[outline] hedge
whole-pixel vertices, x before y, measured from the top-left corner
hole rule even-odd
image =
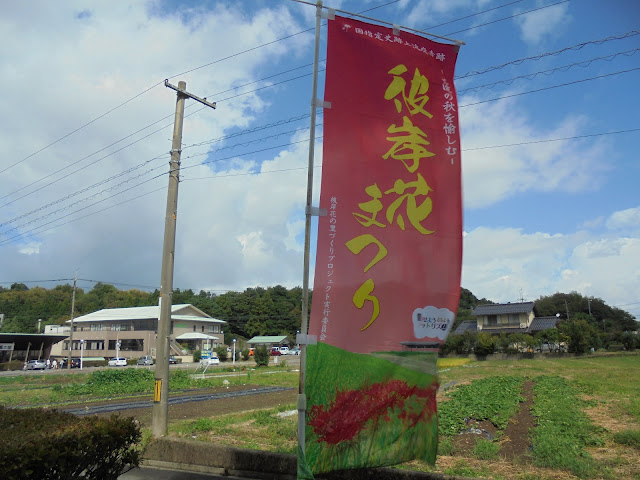
[[[139,465],[139,454],[135,447],[141,437],[140,428],[133,418],[127,418],[114,415],[109,418],[81,417],[55,410],[34,408],[28,409],[11,409],[0,406],[0,429],[3,433],[3,440],[0,444],[0,478],[4,480],[114,480],[127,469]]]

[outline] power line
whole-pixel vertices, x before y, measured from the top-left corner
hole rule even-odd
[[[608,132],[604,132],[567,137],[547,139],[515,143],[462,149],[463,152],[496,148],[501,148],[533,144],[572,140],[577,139],[618,134],[628,133],[640,131],[640,128]],[[191,178],[184,178],[180,181],[188,181],[217,178],[222,178],[240,176],[259,175],[269,173],[277,173],[301,170],[306,170],[307,166],[267,171],[256,173],[240,173]],[[94,212],[88,214],[61,224],[55,225],[47,229],[38,231],[37,234],[72,222],[104,211],[163,189],[160,188],[141,195],[110,206],[104,209]],[[243,155],[247,155],[264,152],[268,150],[290,146],[309,141],[304,140],[250,152]],[[20,234],[0,242],[0,245],[5,245],[15,238],[30,234],[39,228],[53,222],[49,222],[28,232],[24,232]],[[232,156],[182,168],[182,170],[229,159],[236,158],[236,156]],[[102,202],[119,194],[118,193],[100,201]],[[321,168],[322,165],[317,165],[316,168]],[[90,207],[101,202],[96,202]],[[317,137],[318,140],[323,137]]]
[[[455,78],[458,79],[465,78],[469,76],[481,74],[505,67],[512,64],[519,64],[529,60],[537,60],[549,55],[556,55],[568,50],[578,50],[589,44],[601,44],[609,41],[622,39],[637,35],[640,31],[630,31],[623,35],[608,37],[604,39],[587,42],[569,47],[553,52],[544,53],[537,56],[514,60],[510,62],[500,65],[491,67],[481,71],[471,72]],[[1,208],[32,194],[39,191],[44,188],[81,170],[96,163],[92,163],[27,194],[10,202],[0,205]],[[102,149],[68,166],[67,166],[9,194],[2,197],[0,199],[5,198],[21,190],[70,167],[89,157],[105,149]],[[274,84],[225,98],[219,101],[228,100],[243,95],[305,77],[309,74],[278,82]],[[171,115],[169,115],[113,143],[110,146],[114,145],[129,137],[146,129],[162,121],[171,117]],[[136,141],[110,154],[116,153],[172,125],[168,124]],[[302,68],[309,65],[304,65],[281,73],[285,73]],[[188,115],[192,115],[203,109],[199,109]],[[279,75],[279,73],[265,78],[266,79]],[[104,160],[103,159],[110,155],[106,155],[97,161]],[[215,96],[216,94],[208,96]]]
[[[159,287],[157,286],[152,286],[135,284],[131,284],[119,282],[113,282],[101,280],[95,280],[78,278],[77,281],[82,281],[94,283],[100,283],[112,285],[117,285],[134,287],[149,288],[153,288],[155,289]]]
[[[140,168],[161,157],[155,157],[149,160],[101,181],[58,199],[45,205],[13,218],[0,223],[0,227],[13,223],[16,221],[26,217],[62,202],[70,199],[78,195],[105,184],[115,179]],[[133,179],[139,177],[156,169],[155,168],[135,177],[131,177],[118,185],[124,184]],[[108,191],[108,189],[102,191],[104,192]],[[112,190],[115,187],[111,187]]]
[[[104,193],[110,192],[125,184],[137,179],[162,167],[162,165],[146,171],[134,177],[131,177],[113,186],[74,202],[59,208],[54,211],[31,220],[19,225],[17,225],[4,231],[0,232],[0,235],[6,235],[7,233],[27,226],[54,215],[61,213],[72,208],[77,205],[91,200]],[[15,220],[10,221],[5,223],[11,223]]]
[[[136,200],[143,197],[148,195],[162,190],[166,190],[166,187],[161,187],[159,188],[139,195],[133,198],[114,204],[102,209],[76,218],[63,223],[57,224],[45,229],[37,230],[41,227],[36,227],[33,229],[0,242],[0,246],[10,243],[14,239],[21,236],[25,236],[32,235],[36,233],[42,233],[50,230],[57,227],[63,226],[76,221],[98,213],[102,212],[131,201]]]
[[[519,3],[524,0],[516,0],[508,3],[491,8],[469,15],[462,17],[436,25],[428,27],[424,30],[432,30],[436,28],[463,20],[467,19],[487,13],[491,11],[506,7],[514,4]]]
[[[23,283],[21,284],[34,283],[46,283],[50,282],[71,281],[75,279],[71,278],[60,278],[62,279],[40,280],[34,280],[12,281],[0,281],[0,284],[18,284]]]
[[[509,147],[551,142],[564,141],[576,139],[586,138],[609,135],[635,132],[640,131],[640,128],[635,128],[633,129],[623,130],[611,132],[607,132],[592,134],[588,134],[568,137],[549,139],[508,144],[490,146],[469,148],[462,149],[461,151],[466,152],[471,151],[488,149]]]
[[[462,79],[471,76],[479,75],[504,68],[510,65],[520,65],[527,61],[536,61],[549,56],[556,56],[567,51],[573,50],[576,51],[581,49],[588,45],[600,45],[612,41],[621,40],[640,34],[639,30],[633,30],[617,36],[612,36],[602,39],[591,41],[589,41],[563,48],[559,50],[544,53],[529,57],[522,58],[510,61],[503,64],[489,67],[482,70],[472,71],[466,73],[455,77],[456,80]]]
[[[70,199],[80,194],[107,183],[110,181],[143,167],[165,155],[152,158],[133,167],[87,187],[40,207],[1,223],[0,227],[14,222],[20,219]],[[183,147],[183,150],[190,148],[209,144],[259,131],[294,122],[309,117],[309,113],[295,117],[292,117],[238,132],[225,136],[199,143]],[[56,211],[44,216],[0,233],[6,233],[10,231],[33,223],[38,220],[67,209],[76,204],[95,198],[97,195],[111,191],[120,186],[156,170],[162,167],[155,167],[141,174],[127,179],[120,183],[72,204],[64,207]],[[287,134],[291,134],[305,129],[295,130],[268,136],[240,144],[230,145],[211,151],[204,152],[208,154],[227,149],[231,149],[265,141]],[[190,156],[184,157],[184,159],[189,159],[203,154],[197,154]]]
[[[490,99],[480,101],[463,105],[459,105],[459,108],[467,107],[499,100],[533,93],[537,93],[543,91],[572,85],[589,81],[612,76],[621,74],[628,73],[635,71],[640,70],[640,66],[635,68],[601,75],[594,77],[589,78],[552,86],[542,88],[529,91],[506,95]]]
[[[583,61],[546,70],[540,71],[525,75],[519,76],[504,80],[502,80],[479,86],[466,88],[467,89],[457,90],[457,94],[460,95],[473,91],[480,90],[484,88],[492,88],[500,84],[511,85],[515,80],[523,79],[532,80],[539,75],[543,74],[549,76],[558,71],[566,72],[567,71],[574,67],[586,68],[594,62],[600,60],[611,61],[620,55],[631,56],[640,50],[639,48],[638,48],[601,57],[598,57]]]
[[[530,13],[548,8],[561,4],[568,2],[570,0],[561,0],[555,3],[540,7],[524,12],[518,13],[510,16],[495,20],[482,24],[474,26],[454,32],[448,33],[444,36],[449,36],[488,25],[520,16],[525,15]]]
[[[68,214],[58,219],[50,221],[31,230],[27,232],[23,232],[13,236],[0,242],[0,246],[11,243],[11,240],[27,235],[33,232],[37,229],[55,222],[72,215],[103,202],[128,191],[138,187],[144,184],[161,177],[167,174],[169,172],[165,172],[152,178],[139,183],[127,189],[110,196],[106,198],[93,203]]]
[[[98,163],[103,160],[141,141],[170,126],[170,124],[162,127],[122,147],[103,156],[92,162],[81,167],[38,188],[6,203],[0,206],[0,208],[7,206],[33,194],[70,176]],[[42,178],[48,178],[55,174],[60,172],[72,166],[93,155],[92,154],[70,165],[50,174]],[[13,192],[14,193],[28,187],[24,187]],[[154,123],[154,124],[164,119],[164,118]],[[33,182],[31,185],[38,182]],[[148,126],[143,129],[142,130],[148,128]]]
[[[116,110],[127,104],[161,84],[163,82],[158,82],[113,108],[68,133],[31,154],[19,161],[12,164],[0,171],[1,174],[13,167],[32,157],[65,139],[83,129]]]

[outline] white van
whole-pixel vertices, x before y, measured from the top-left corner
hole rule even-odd
[[[279,349],[280,354],[283,355],[288,355],[289,353],[289,347],[287,346],[280,346]]]

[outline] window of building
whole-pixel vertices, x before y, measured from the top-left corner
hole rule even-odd
[[[205,328],[203,324],[201,328],[202,333],[204,333]]]
[[[517,324],[518,326],[520,323],[520,315],[518,314],[510,314],[509,317],[509,324],[513,325]]]
[[[119,339],[120,345],[119,350],[124,351],[143,351],[144,347],[144,339]],[[116,340],[109,340],[109,350],[116,350]]]
[[[493,326],[497,325],[497,315],[487,315],[486,320],[486,325]]]

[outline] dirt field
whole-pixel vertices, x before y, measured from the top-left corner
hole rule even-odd
[[[297,390],[291,389],[286,391],[252,395],[184,403],[169,406],[169,422],[204,417],[213,416],[258,409],[275,407],[284,404],[296,404]],[[151,427],[152,407],[143,408],[125,409],[119,411],[120,415],[137,418],[143,427]],[[256,386],[248,385],[241,387],[225,387],[213,389],[198,390],[198,394],[231,392],[245,389],[260,388]],[[82,403],[64,406],[66,408],[82,408],[115,403],[126,403],[127,399],[114,399],[113,401]],[[129,399],[130,402],[151,399],[151,397],[138,397]],[[110,416],[111,413],[97,415]]]

